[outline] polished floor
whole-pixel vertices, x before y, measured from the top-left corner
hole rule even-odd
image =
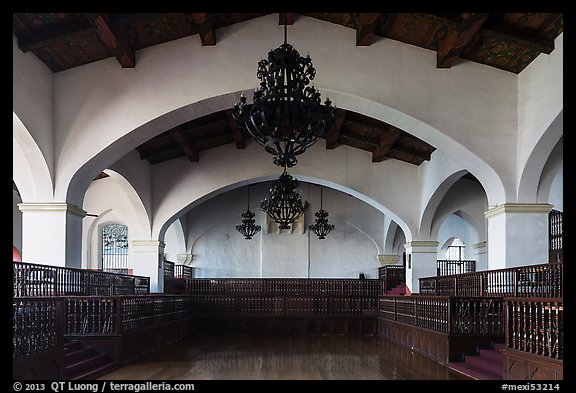
[[[469,378],[408,349],[381,338],[373,337],[321,336],[287,337],[278,337],[226,336],[224,337],[196,337],[184,343],[177,344],[165,350],[157,352],[105,375],[99,379],[108,380],[463,380]]]

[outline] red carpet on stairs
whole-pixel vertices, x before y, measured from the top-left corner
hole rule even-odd
[[[402,284],[399,284],[385,293],[388,295],[405,295],[406,293],[407,288],[405,284],[404,283],[400,283]]]
[[[107,355],[101,354],[92,348],[86,347],[77,341],[69,341],[64,343],[67,379],[72,380],[82,380],[93,379],[119,367],[119,363],[113,360]]]
[[[465,355],[465,358],[463,362],[450,362],[449,367],[478,380],[502,380],[503,376],[503,363],[504,359],[502,353],[501,353],[504,347],[504,343],[495,343],[492,349],[479,349],[478,355]]]

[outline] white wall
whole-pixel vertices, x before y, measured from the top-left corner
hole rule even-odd
[[[556,176],[554,178],[551,189],[550,193],[549,202],[553,205],[553,209],[563,211],[563,169],[560,169]]]
[[[44,63],[39,60],[32,52],[23,53],[18,47],[17,38],[13,35],[13,65],[12,69],[13,87],[13,111],[20,119],[30,133],[41,151],[48,166],[50,173],[54,174],[55,169],[54,134],[54,78],[53,74]]]
[[[344,193],[327,188],[323,189],[323,207],[329,214],[329,222],[335,225],[335,229],[324,239],[319,239],[306,228],[313,222],[313,214],[320,209],[319,186],[301,181],[303,201],[308,200],[312,207],[306,216],[304,233],[265,233],[265,214],[259,209],[260,201],[266,197],[271,183],[258,183],[250,187],[250,208],[256,215],[256,223],[262,225],[262,230],[250,240],[246,240],[234,227],[241,222],[241,215],[247,208],[246,187],[226,192],[197,206],[187,213],[189,240],[193,257],[192,266],[196,267],[197,277],[338,277],[357,278],[359,273],[365,273],[367,278],[377,278],[378,257],[379,249],[376,241],[383,238],[383,214],[365,203]]]
[[[339,107],[356,111],[388,122],[442,149],[483,181],[481,169],[493,168],[502,179],[508,192],[513,194],[516,177],[517,95],[517,79],[514,74],[466,61],[450,69],[436,69],[436,52],[390,40],[379,40],[368,48],[356,47],[353,29],[302,16],[290,30],[290,43],[304,53],[309,52],[318,71],[315,85]],[[157,129],[146,129],[146,140],[174,125],[198,116],[198,109],[182,112],[178,110],[214,97],[225,97],[218,107],[211,110],[230,108],[234,101],[226,94],[252,89],[258,81],[255,77],[256,64],[270,49],[281,44],[282,28],[277,22],[277,15],[273,14],[220,29],[218,46],[202,47],[197,37],[187,37],[138,51],[136,69],[123,70],[113,58],[62,71],[55,75],[55,120],[58,173],[56,177],[56,198],[66,196],[69,181],[83,164],[132,131],[161,117],[168,122]],[[122,155],[141,142],[136,134],[122,140]],[[486,134],[498,136],[499,144],[485,144]],[[498,199],[503,199],[502,191],[489,188],[488,193],[494,192]],[[112,157],[115,153],[111,150],[104,155]]]
[[[22,251],[22,213],[18,207],[17,204],[22,202],[21,198],[19,197],[17,192],[13,190],[13,232],[12,230],[13,238],[13,246],[16,246],[21,253]]]
[[[450,214],[442,223],[438,232],[438,240],[439,244],[438,253],[438,259],[446,259],[446,248],[442,248],[450,238],[456,237],[460,238],[465,245],[464,252],[462,259],[472,260],[476,259],[472,245],[478,242],[477,239],[477,235],[474,229],[466,221],[454,214]]]

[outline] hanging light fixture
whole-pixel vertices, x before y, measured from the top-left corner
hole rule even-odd
[[[250,186],[247,187],[248,199],[248,207],[246,212],[242,213],[243,220],[241,224],[236,225],[236,230],[240,232],[247,240],[251,239],[255,234],[261,230],[261,225],[255,225],[255,219],[254,221],[255,213],[251,212],[249,207],[250,197]]]
[[[235,105],[232,115],[238,122],[238,126],[249,133],[257,143],[265,147],[266,151],[274,155],[274,163],[282,167],[293,167],[297,162],[297,156],[301,154],[317,140],[333,123],[335,108],[328,98],[322,105],[320,94],[309,82],[315,78],[316,72],[309,55],[304,59],[287,41],[287,25],[284,24],[284,43],[279,47],[269,52],[267,59],[262,59],[258,64],[257,76],[260,81],[260,87],[255,90],[253,97],[253,104],[249,106],[243,93],[239,102]]]
[[[261,203],[261,208],[272,219],[279,225],[279,229],[290,229],[292,224],[304,214],[304,212],[308,211],[310,206],[307,201],[303,203],[300,195],[298,191],[299,185],[297,180],[287,173],[286,167],[281,176],[273,182],[268,199],[264,199]]]
[[[319,239],[325,239],[325,236],[333,230],[335,229],[335,226],[328,223],[328,212],[324,211],[322,204],[323,196],[322,194],[323,188],[321,185],[321,209],[317,212],[315,214],[316,217],[314,225],[310,225],[309,228],[311,230],[317,235]]]

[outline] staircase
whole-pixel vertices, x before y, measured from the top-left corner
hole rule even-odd
[[[392,295],[396,296],[401,295],[405,295],[407,292],[407,288],[405,283],[400,283],[386,292],[386,295]]]
[[[504,347],[504,343],[494,343],[492,349],[484,349],[478,348],[478,355],[464,355],[464,362],[450,362],[449,367],[466,375],[477,380],[503,380],[503,364],[504,358],[502,354]]]
[[[113,370],[121,366],[118,362],[113,360],[107,355],[99,353],[92,347],[86,347],[78,341],[65,341],[64,345],[65,357],[65,371],[68,380],[82,380],[93,379]]]

